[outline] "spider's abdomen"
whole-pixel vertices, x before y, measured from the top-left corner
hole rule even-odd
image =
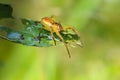
[[[50,26],[48,27],[53,26],[51,25],[55,22],[53,20],[47,17],[44,18],[43,17],[41,21],[44,26]]]

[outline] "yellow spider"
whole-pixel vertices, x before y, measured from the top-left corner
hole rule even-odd
[[[56,21],[54,16],[50,16],[52,17],[45,17],[41,19],[41,22],[44,27],[44,29],[50,31],[51,33],[51,35],[55,45],[56,45],[55,37],[54,37],[53,33],[57,33],[55,34],[61,39],[65,46],[67,50],[69,57],[71,57],[70,52],[66,43],[63,37],[61,36],[60,31],[61,31],[65,30],[63,31],[70,29],[74,32],[80,37],[78,31],[76,30],[72,27],[66,27],[64,30],[61,24],[57,22]]]

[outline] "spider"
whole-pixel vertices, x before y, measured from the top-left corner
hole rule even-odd
[[[54,37],[53,33],[57,33],[55,34],[61,39],[65,46],[67,50],[67,51],[70,59],[71,56],[70,52],[66,43],[64,39],[61,35],[60,32],[63,31],[68,31],[66,30],[70,29],[74,32],[76,32],[74,33],[78,35],[78,37],[80,37],[78,31],[73,28],[74,27],[69,26],[65,28],[63,28],[63,26],[58,22],[56,22],[55,17],[56,16],[52,16],[50,17],[43,17],[41,20],[41,22],[44,27],[44,29],[50,31],[51,35],[55,45],[56,45],[55,37]]]

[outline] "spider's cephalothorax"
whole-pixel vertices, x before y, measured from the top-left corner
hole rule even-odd
[[[51,31],[53,32],[59,31],[59,33],[62,29],[63,31],[62,25],[54,20],[52,17],[44,17],[44,19],[43,17],[41,21],[42,23],[45,27],[43,28],[49,31],[53,30]]]
[[[41,22],[44,27],[44,29],[50,31],[51,33],[51,35],[54,41],[54,42],[56,46],[56,43],[53,33],[57,33],[55,34],[61,39],[65,46],[67,50],[69,57],[71,57],[70,52],[66,43],[63,37],[61,36],[60,31],[64,30],[64,31],[68,29],[72,29],[74,33],[75,32],[79,37],[79,33],[72,27],[68,27],[65,29],[63,29],[62,25],[59,23],[55,21],[55,17],[51,16],[52,17],[45,17],[41,19]]]

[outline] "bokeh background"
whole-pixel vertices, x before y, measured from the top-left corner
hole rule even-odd
[[[71,25],[75,27],[80,32],[81,38],[84,44],[84,45],[83,49],[78,46],[74,47],[76,48],[69,47],[72,57],[70,60],[68,56],[65,48],[64,45],[49,47],[39,47],[41,48],[26,46],[10,42],[2,39],[0,39],[0,80],[120,80],[120,27],[120,0],[0,0],[1,3],[5,3],[9,4],[13,7],[14,11],[13,10],[13,15],[18,21],[13,22],[8,20],[4,22],[6,23],[4,24],[11,23],[10,26],[11,27],[19,29],[22,27],[19,25],[19,20],[21,18],[29,18],[35,20],[41,20],[41,18],[47,16],[55,15],[57,16],[57,20],[63,24],[64,25]]]

